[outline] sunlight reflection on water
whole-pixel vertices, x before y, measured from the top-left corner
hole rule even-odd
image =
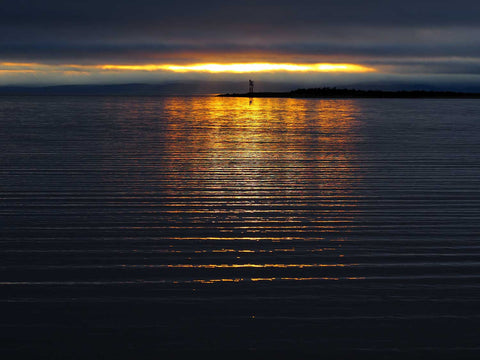
[[[171,333],[182,338],[186,323],[200,327],[205,315],[222,329],[231,329],[230,322],[244,331],[237,337],[221,333],[216,346],[234,347],[253,343],[268,349],[278,345],[286,330],[298,342],[315,349],[320,340],[339,347],[358,348],[357,334],[362,333],[370,347],[390,348],[405,346],[395,329],[405,334],[403,320],[461,318],[456,331],[476,328],[471,320],[478,316],[478,294],[480,199],[480,123],[476,119],[480,106],[476,100],[322,100],[195,97],[23,97],[0,98],[0,156],[3,166],[0,172],[2,271],[0,286],[9,291],[3,304],[41,304],[67,302],[88,308],[93,304],[106,304],[102,309],[123,326],[104,319],[106,326],[147,328],[164,340],[161,344],[175,348],[178,341],[164,338]],[[431,330],[440,328],[432,321],[417,322],[408,346],[439,345]],[[453,333],[442,344],[471,348],[476,339],[468,334],[461,338]],[[41,318],[48,312],[36,310],[34,324],[53,324],[51,329],[64,329],[62,320]],[[12,317],[22,318],[19,305],[5,324],[22,332],[27,330]],[[147,310],[116,310],[112,304],[130,304],[142,301]],[[253,313],[257,319],[273,319],[258,331],[242,321],[251,321]],[[362,318],[375,319],[350,328],[349,320]],[[63,319],[66,315],[52,305],[49,311]],[[121,317],[130,311],[133,316],[126,321]],[[384,332],[394,340],[382,341]],[[330,329],[341,329],[333,336]]]

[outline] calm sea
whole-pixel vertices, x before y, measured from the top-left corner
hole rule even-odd
[[[1,355],[33,354],[38,358],[142,358],[152,354],[321,354],[331,356],[476,358],[480,357],[480,100],[365,99],[344,100],[260,99],[199,97],[4,97],[0,98],[0,309]]]

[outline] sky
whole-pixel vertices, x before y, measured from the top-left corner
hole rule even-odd
[[[193,80],[239,80],[251,77],[258,81],[273,81],[339,85],[348,83],[401,81],[405,82],[480,85],[480,1],[460,0],[447,2],[424,0],[302,0],[222,1],[104,0],[61,1],[55,0],[0,0],[0,85],[108,84],[137,82],[150,83]]]

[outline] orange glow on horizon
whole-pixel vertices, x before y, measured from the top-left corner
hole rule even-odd
[[[5,62],[0,62],[0,66],[13,67],[31,67],[38,66],[41,64],[35,63],[23,63]]]
[[[331,63],[303,64],[283,63],[232,63],[228,64],[212,63],[202,63],[198,64],[183,65],[163,64],[133,65],[102,65],[97,66],[103,70],[152,71],[169,71],[181,73],[192,72],[223,73],[242,73],[265,72],[344,72],[350,73],[375,72],[375,69],[355,64],[338,63],[340,64]]]
[[[0,71],[4,73],[39,72],[66,73],[70,71],[75,73],[84,72],[96,73],[101,72],[106,73],[111,71],[115,72],[135,72],[139,71],[148,72],[200,73],[230,73],[234,74],[253,73],[258,73],[262,72],[267,73],[277,72],[298,73],[357,73],[376,72],[376,69],[357,64],[339,63],[317,63],[313,64],[297,63],[269,63],[265,62],[247,63],[200,63],[184,65],[178,64],[125,64],[121,65],[115,64],[94,64],[90,65],[74,64],[58,64],[26,63],[0,62]]]

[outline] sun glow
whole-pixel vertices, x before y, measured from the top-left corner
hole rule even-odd
[[[0,83],[29,83],[46,82],[72,83],[107,82],[112,80],[129,82],[143,81],[161,80],[177,76],[197,77],[212,76],[219,74],[223,76],[239,76],[245,74],[266,74],[266,76],[311,76],[327,74],[340,74],[347,76],[359,73],[377,72],[377,69],[357,64],[341,63],[278,63],[263,62],[235,63],[205,63],[175,64],[111,64],[99,63],[89,64],[67,63],[52,64],[28,62],[0,62]]]
[[[97,73],[122,72],[135,72],[139,71],[146,72],[205,73],[258,73],[263,72],[267,73],[278,72],[301,73],[333,73],[337,72],[348,73],[357,73],[376,72],[376,69],[357,64],[341,63],[317,63],[313,64],[299,63],[268,63],[264,62],[246,63],[199,63],[183,65],[177,64],[143,64],[139,65],[135,64],[94,64],[90,65],[76,64],[60,64],[56,65],[37,63],[22,63],[0,62],[0,73],[7,73],[35,72],[68,73],[76,74],[83,72]]]
[[[169,71],[181,73],[192,72],[223,73],[243,73],[266,72],[344,72],[351,73],[372,72],[376,69],[354,64],[340,64],[328,63],[306,64],[280,63],[233,63],[229,64],[209,63],[203,64],[178,65],[166,64],[132,65],[104,65],[98,66],[103,70],[116,70],[139,71]]]

